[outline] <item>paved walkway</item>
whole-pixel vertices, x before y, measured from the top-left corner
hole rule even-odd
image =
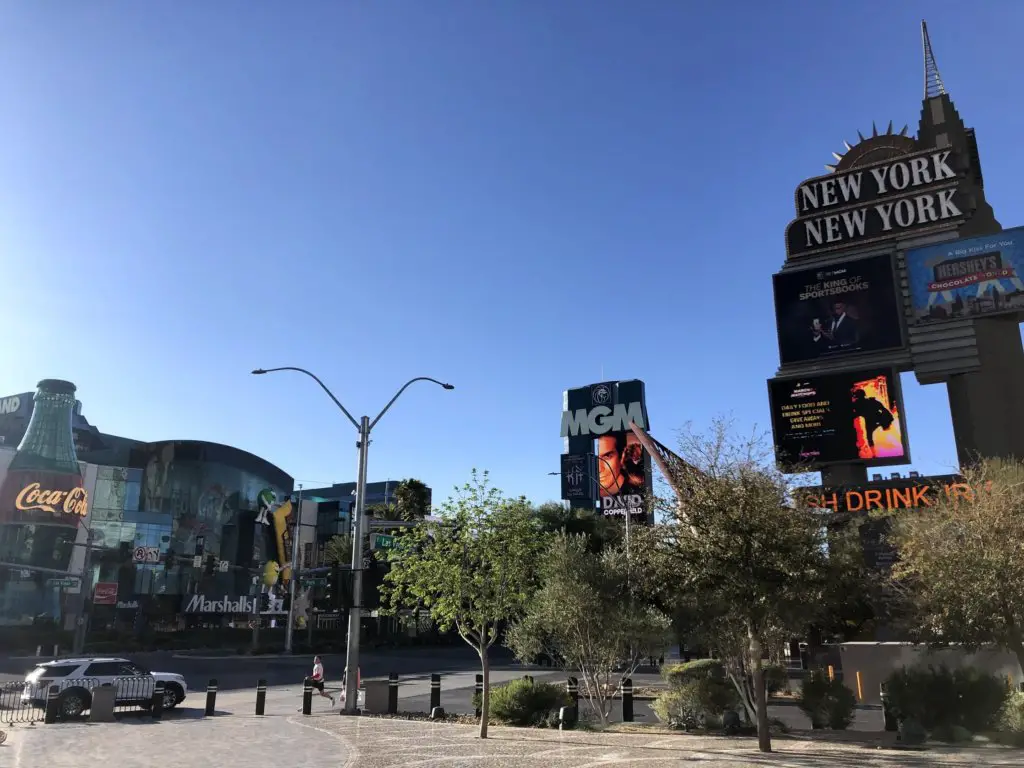
[[[919,752],[866,747],[860,744],[786,739],[775,740],[775,755],[759,755],[754,738],[718,738],[656,733],[604,733],[494,728],[486,741],[478,740],[476,727],[342,716],[325,712],[309,717],[282,715],[261,718],[233,714],[207,719],[178,716],[155,723],[146,719],[111,724],[22,727],[10,728],[7,744],[0,747],[0,764],[6,768],[79,768],[83,766],[111,766],[133,768],[173,765],[182,768],[251,768],[255,765],[287,765],[299,768],[502,768],[526,766],[541,768],[582,768],[697,764],[704,768],[739,768],[749,766],[771,766],[775,768],[914,768],[921,766],[1020,766],[1024,761],[1022,751],[994,747],[964,750],[934,748]]]

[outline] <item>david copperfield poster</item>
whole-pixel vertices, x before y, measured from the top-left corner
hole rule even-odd
[[[768,381],[777,459],[782,466],[803,467],[810,471],[819,466],[838,463],[863,463],[870,466],[909,463],[909,453],[897,374],[888,369],[883,369],[795,379],[776,379]]]
[[[846,354],[897,348],[902,345],[902,334],[891,259],[888,254],[820,268],[780,273],[773,277],[780,355],[783,365]]]

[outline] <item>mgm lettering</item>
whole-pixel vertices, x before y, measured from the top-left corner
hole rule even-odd
[[[786,228],[789,257],[845,246],[858,241],[869,242],[943,223],[960,221],[968,213],[969,203],[960,188],[959,164],[952,150],[932,150],[891,161],[809,180],[800,185],[795,196],[797,218]]]

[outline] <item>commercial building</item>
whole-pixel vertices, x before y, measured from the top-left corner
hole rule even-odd
[[[350,533],[355,504],[355,482],[334,484],[326,487],[307,489],[302,489],[301,493],[303,509],[302,518],[304,524],[315,515],[316,527],[315,537],[318,554],[314,559],[304,555],[305,562],[312,564],[323,564],[322,550],[327,541],[334,535],[344,535]],[[378,505],[388,506],[394,503],[394,495],[401,481],[389,480],[381,482],[366,483],[365,502],[367,509]]]
[[[293,522],[275,517],[273,509],[292,495],[293,477],[266,460],[233,446],[194,440],[143,441],[107,434],[87,423],[71,383],[46,379],[36,392],[0,398],[0,535],[0,624],[9,626],[51,620],[68,627],[81,609],[87,531],[92,531],[91,582],[93,586],[93,626],[125,621],[177,626],[214,619],[223,624],[237,618],[235,609],[250,605],[254,578],[268,560],[283,561],[281,544]],[[46,464],[51,454],[65,457],[64,475],[54,474]],[[74,515],[58,508],[61,498],[85,499]]]
[[[292,476],[266,460],[233,446],[194,440],[144,441],[108,434],[87,422],[71,382],[44,379],[37,391],[0,398],[0,627],[52,622],[70,629],[84,609],[83,583],[90,585],[92,628],[175,629],[198,626],[247,626],[267,568],[290,562],[292,535],[299,538],[301,568],[328,566],[323,549],[332,536],[350,533],[355,501],[355,482],[296,491]],[[291,574],[287,564],[261,612],[273,623],[282,620],[287,610],[285,585]],[[368,483],[366,505],[392,504],[399,481]],[[300,615],[318,599],[318,594],[302,591],[297,606]],[[89,532],[92,536],[88,578],[83,578]],[[376,593],[376,581],[370,576],[367,593]]]

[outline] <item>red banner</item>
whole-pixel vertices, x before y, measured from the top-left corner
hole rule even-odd
[[[99,582],[94,586],[93,605],[116,605],[118,590],[118,583],[114,582]]]

